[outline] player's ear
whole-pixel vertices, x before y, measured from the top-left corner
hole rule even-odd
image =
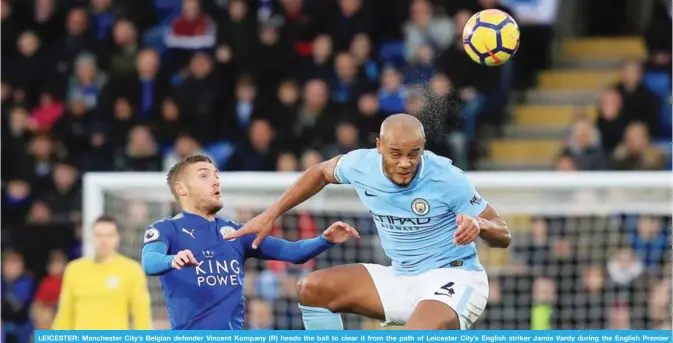
[[[182,182],[179,181],[174,184],[175,193],[180,196],[186,196],[187,194],[187,190],[183,182]]]
[[[382,153],[380,145],[380,139],[378,136],[376,139],[376,147],[379,154],[383,154]]]

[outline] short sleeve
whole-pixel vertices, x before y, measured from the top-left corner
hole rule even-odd
[[[161,220],[156,222],[149,226],[145,231],[143,241],[143,245],[150,243],[157,242],[164,243],[168,247],[170,247],[170,243],[173,233],[173,225],[169,222],[165,220]]]
[[[453,179],[451,181],[450,188],[451,204],[452,211],[456,214],[464,214],[475,217],[480,215],[487,208],[487,201],[483,199],[467,176],[464,172],[454,167]]]
[[[351,178],[353,174],[354,168],[357,165],[358,161],[362,162],[361,158],[363,154],[366,150],[359,149],[361,150],[354,150],[346,154],[341,156],[337,162],[334,171],[334,177],[337,182],[341,184],[350,184],[351,182],[350,178]]]

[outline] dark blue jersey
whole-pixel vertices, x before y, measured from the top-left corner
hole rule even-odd
[[[265,238],[257,249],[251,248],[255,235],[247,235],[239,239],[227,240],[223,238],[227,233],[240,228],[242,224],[220,218],[210,221],[200,216],[183,211],[172,219],[157,221],[146,229],[142,254],[142,262],[145,272],[150,275],[159,275],[162,284],[171,326],[175,330],[243,330],[244,312],[245,259],[249,257],[286,261],[296,263],[304,263],[332,246],[322,235],[313,239],[291,242],[272,237]],[[171,262],[176,254],[183,250],[191,250],[199,265],[184,267],[180,270],[174,270],[171,266]]]

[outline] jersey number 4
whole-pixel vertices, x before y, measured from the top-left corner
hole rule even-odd
[[[440,289],[433,294],[438,295],[442,295],[446,296],[451,297],[455,294],[455,290],[453,289],[454,283],[455,282],[448,282],[448,283],[440,287]]]

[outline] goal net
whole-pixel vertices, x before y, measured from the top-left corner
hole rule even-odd
[[[481,329],[642,329],[671,327],[670,238],[672,194],[670,172],[617,173],[477,172],[469,175],[482,195],[506,218],[513,235],[513,245],[508,249],[490,249],[479,245],[479,255],[490,276],[490,298],[487,310],[474,328]],[[390,264],[380,246],[373,221],[350,187],[332,185],[278,221],[274,235],[290,240],[314,237],[332,222],[339,220],[349,222],[361,232],[361,239],[347,242],[300,266],[270,261],[249,260],[246,264],[247,327],[251,329],[303,329],[295,294],[296,280],[310,271],[348,263],[367,262]],[[139,259],[144,229],[153,221],[174,215],[177,209],[165,184],[163,173],[93,173],[84,176],[85,254],[91,254],[90,225],[96,217],[104,214],[113,216],[120,222],[122,237],[121,253]],[[224,207],[220,215],[240,221],[245,221],[266,208],[297,178],[298,174],[276,173],[222,173],[221,178]],[[158,278],[150,278],[154,317],[159,321],[165,318],[165,306]],[[373,329],[378,327],[375,322],[353,315],[344,315],[346,329]]]

